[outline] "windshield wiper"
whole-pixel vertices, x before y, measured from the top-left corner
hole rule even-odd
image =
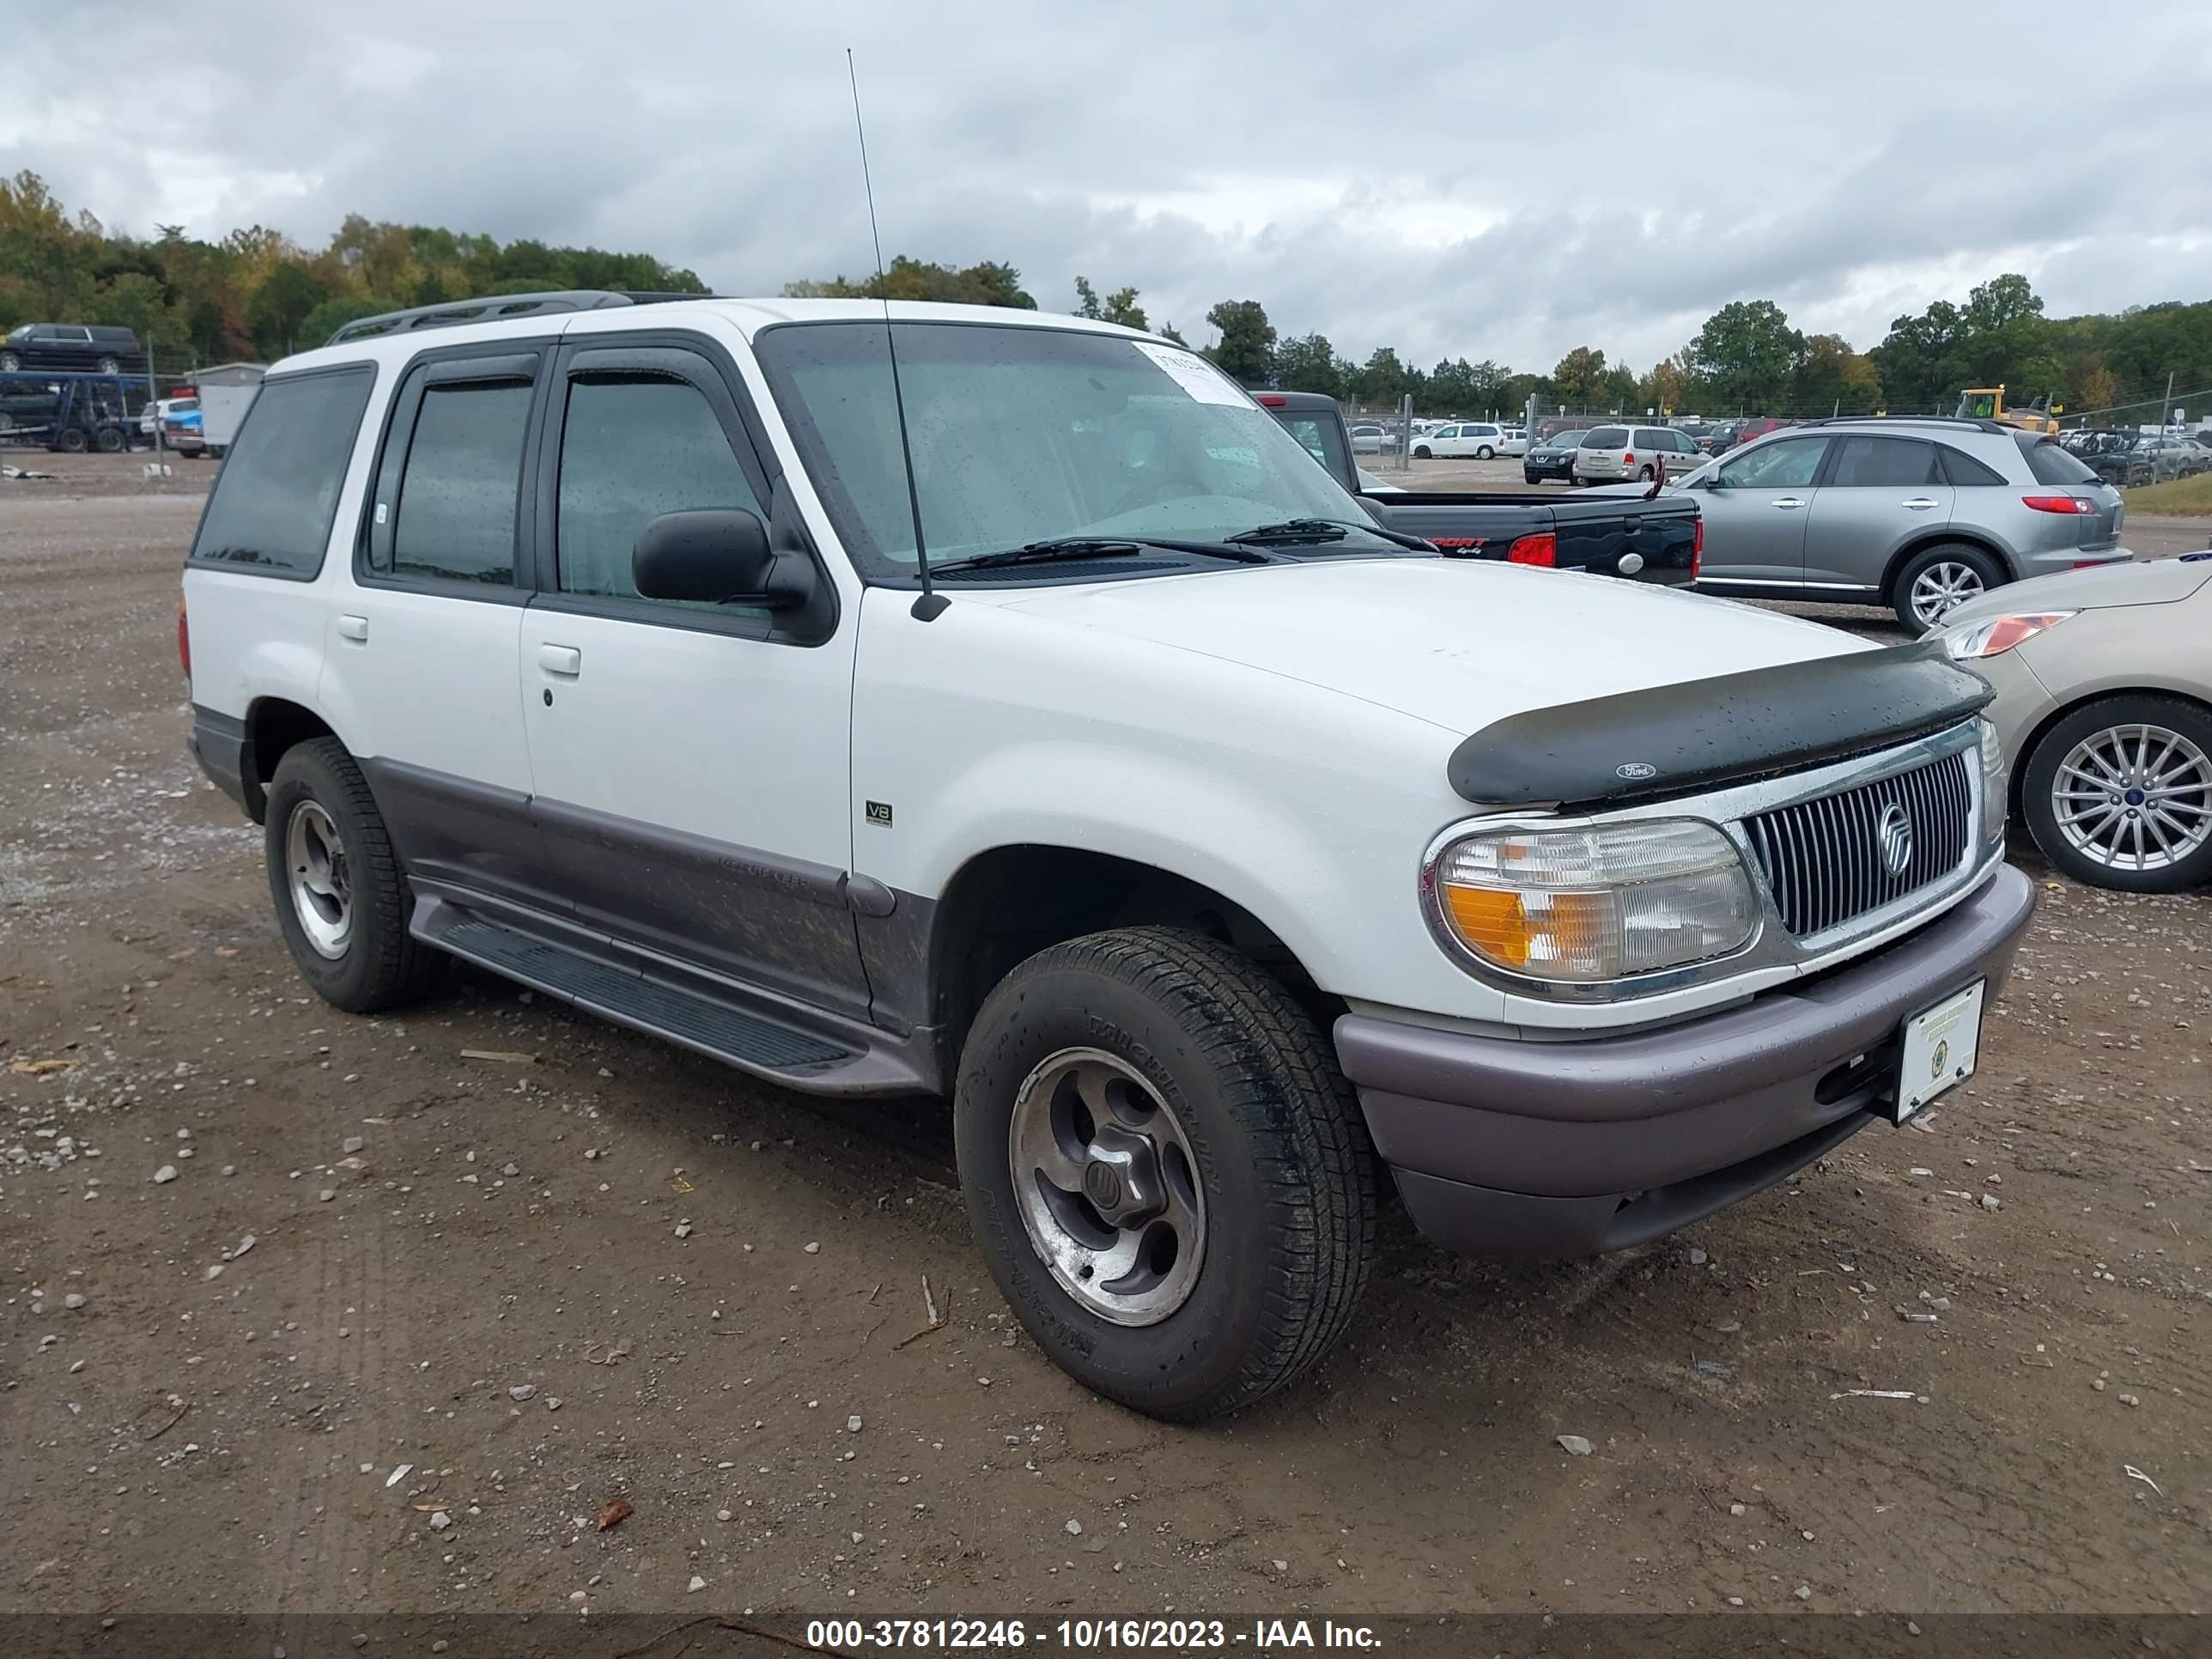
[[[1340,540],[1355,530],[1413,550],[1434,553],[1434,544],[1421,538],[1380,526],[1370,521],[1305,518],[1265,525],[1224,538],[1228,543],[1251,545],[1311,544]]]
[[[1133,556],[1147,550],[1164,550],[1242,563],[1273,563],[1272,556],[1254,549],[1218,543],[1195,542],[1147,538],[1096,538],[1070,537],[1036,541],[1013,549],[931,565],[933,574],[1066,560]]]

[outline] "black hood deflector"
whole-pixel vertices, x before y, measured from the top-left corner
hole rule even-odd
[[[1470,802],[1506,807],[1547,805],[1606,806],[1736,784],[1845,758],[1943,729],[1978,711],[1995,696],[1986,682],[1949,660],[1939,637],[1872,652],[1854,652],[1528,711],[1487,726],[1463,740],[1449,758],[1448,778],[1455,792]]]

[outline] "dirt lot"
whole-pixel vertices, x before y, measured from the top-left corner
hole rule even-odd
[[[1389,1220],[1382,1270],[1350,1340],[1310,1384],[1223,1428],[1170,1431],[1083,1395],[1018,1336],[972,1250],[937,1108],[826,1109],[475,977],[406,1018],[351,1019],[306,998],[272,927],[257,835],[192,767],[173,643],[176,571],[204,478],[149,487],[112,464],[54,484],[0,483],[0,1611],[517,1609],[986,1613],[1643,1610],[2201,1610],[2212,1579],[2212,1352],[2209,896],[2129,900],[2051,881],[1977,1080],[1914,1130],[1872,1129],[1792,1183],[1665,1242],[1589,1264],[1508,1267],[1445,1258]],[[922,1336],[924,1273],[950,1323]],[[635,1512],[605,1533],[591,1519],[619,1496]]]

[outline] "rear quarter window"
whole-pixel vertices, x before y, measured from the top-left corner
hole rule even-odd
[[[374,382],[374,367],[366,363],[337,369],[265,379],[231,447],[191,549],[190,562],[306,580],[319,572],[362,414]]]
[[[1954,486],[2002,486],[2007,482],[1999,473],[1982,462],[1948,445],[1937,445],[1936,448],[1947,482]],[[2081,470],[2090,477],[2094,477],[2086,467]]]
[[[2045,436],[2022,447],[2028,467],[2038,483],[2048,485],[2068,486],[2096,482],[2096,474],[2053,439]]]

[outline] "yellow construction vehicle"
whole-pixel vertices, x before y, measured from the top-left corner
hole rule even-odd
[[[2030,407],[2008,410],[2005,405],[2005,386],[1965,389],[1955,413],[1958,417],[1988,419],[2037,434],[2056,434],[2060,428],[2057,416],[2063,412],[2063,404],[2054,405],[2048,393]]]

